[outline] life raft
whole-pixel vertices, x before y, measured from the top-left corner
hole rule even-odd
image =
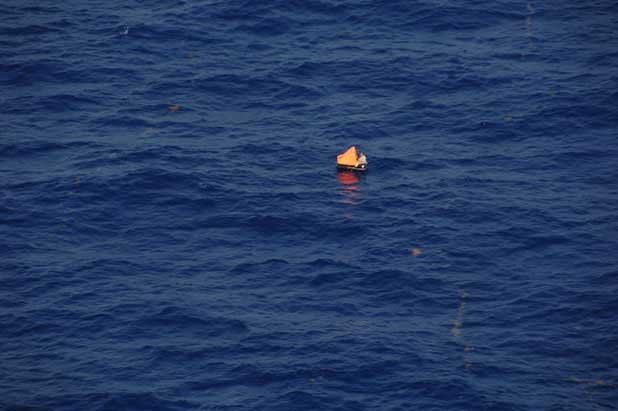
[[[351,146],[350,148],[343,153],[337,156],[337,168],[341,170],[366,171],[367,169],[367,162],[359,162],[359,157],[355,146]]]

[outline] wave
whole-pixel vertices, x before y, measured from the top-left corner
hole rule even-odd
[[[411,272],[406,272],[399,270],[381,270],[369,273],[363,273],[363,277],[355,282],[355,286],[366,290],[383,291],[391,291],[405,289],[415,292],[425,292],[436,293],[445,287],[444,282],[437,278],[420,278]]]
[[[133,328],[137,328],[141,330],[156,329],[160,330],[164,329],[170,332],[175,332],[172,330],[182,331],[183,334],[192,330],[202,335],[212,337],[220,336],[226,334],[231,334],[244,333],[249,330],[248,326],[242,321],[235,319],[231,319],[220,317],[212,317],[203,315],[199,315],[199,313],[177,307],[165,307],[158,312],[136,319],[128,325]]]
[[[290,31],[290,20],[283,18],[266,17],[260,18],[255,22],[250,24],[241,24],[235,29],[237,30],[259,36],[282,36]]]
[[[88,149],[93,149],[101,146],[96,143],[84,141],[76,141],[63,143],[43,140],[32,140],[18,143],[0,143],[0,157],[5,158],[19,158],[39,155],[50,154],[57,151]]]
[[[22,87],[28,87],[43,83],[52,84],[68,84],[66,83],[85,84],[96,83],[109,81],[117,79],[128,79],[137,80],[136,71],[130,68],[112,67],[86,67],[85,62],[77,58],[69,64],[65,63],[58,59],[48,59],[30,62],[17,63],[0,65],[0,84]]]
[[[122,34],[123,39],[136,47],[134,50],[141,54],[148,55],[158,55],[158,52],[148,45],[154,42],[158,44],[176,44],[179,42],[190,45],[198,45],[201,47],[207,45],[220,43],[220,40],[212,37],[212,31],[203,29],[201,25],[191,26],[184,24],[185,19],[180,13],[176,14],[168,14],[165,24],[145,23],[140,23],[132,25],[125,25],[117,26],[113,32]]]
[[[255,15],[261,16],[262,15],[284,12],[290,13],[298,16],[302,16],[306,13],[313,13],[321,15],[342,15],[348,10],[353,9],[353,5],[344,3],[336,3],[326,0],[310,0],[306,1],[294,0],[287,1],[281,0],[277,0],[269,2],[263,1],[234,0],[227,3],[226,7],[215,12],[212,16],[226,20],[239,20],[248,19]]]
[[[83,110],[90,110],[99,106],[99,102],[96,100],[87,96],[64,94],[59,94],[55,95],[34,97],[25,97],[15,98],[7,101],[8,107],[7,112],[11,114],[24,116],[29,115],[47,113],[55,114],[68,113]]]
[[[303,99],[303,101],[316,99],[323,94],[319,91],[308,86],[291,83],[280,79],[274,76],[260,77],[247,77],[230,74],[223,74],[205,78],[195,79],[193,82],[198,91],[204,93],[221,95],[221,96],[237,98],[240,97],[258,97],[264,99],[271,98],[275,100]],[[256,100],[248,103],[256,104]]]
[[[34,24],[30,25],[15,27],[5,27],[0,30],[0,35],[7,36],[21,37],[28,36],[38,36],[46,34],[55,33],[61,33],[62,30],[54,27],[50,27],[50,25],[40,25]]]
[[[165,395],[161,395],[148,391],[141,392],[121,391],[108,391],[94,392],[87,390],[81,393],[73,393],[69,392],[50,394],[38,394],[36,406],[27,402],[19,401],[9,402],[1,400],[0,405],[7,405],[5,409],[15,411],[39,411],[52,409],[57,410],[69,410],[76,407],[85,411],[98,411],[112,409],[147,409],[155,411],[179,411],[199,407],[198,403],[186,400],[173,400],[165,399]]]

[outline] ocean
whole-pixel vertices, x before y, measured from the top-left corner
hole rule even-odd
[[[0,11],[0,410],[609,410],[618,408],[618,143],[618,14],[615,2],[384,0],[26,1],[4,0]],[[353,145],[367,154],[367,172],[337,171],[335,157]]]

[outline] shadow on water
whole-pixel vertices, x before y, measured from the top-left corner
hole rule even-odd
[[[362,193],[360,189],[360,184],[362,180],[363,176],[357,172],[349,171],[337,171],[336,177],[340,184],[339,189],[342,198],[340,202],[345,204],[354,205],[358,204],[362,199]]]

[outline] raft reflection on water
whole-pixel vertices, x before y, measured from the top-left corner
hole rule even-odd
[[[348,171],[340,171],[335,175],[341,184],[340,189],[343,196],[341,202],[345,204],[349,204],[353,205],[358,203],[361,199],[361,194],[359,185],[361,177],[357,173]]]

